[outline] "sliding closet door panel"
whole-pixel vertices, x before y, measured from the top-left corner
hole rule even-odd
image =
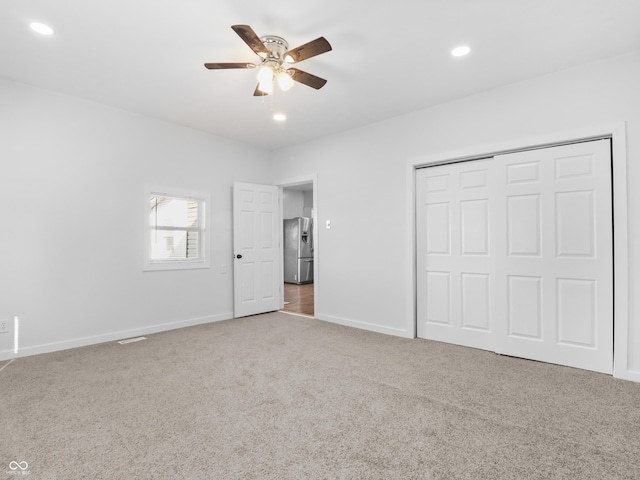
[[[492,226],[493,215],[490,197],[492,177],[491,160],[434,167],[421,170],[417,174],[418,289],[418,333],[419,337],[493,350],[495,341],[492,333],[493,323],[493,292],[494,274]]]
[[[612,373],[613,351],[613,284],[611,164],[609,139],[503,155],[495,157],[498,175],[505,180],[497,185],[499,193],[496,197],[497,210],[506,212],[505,222],[497,221],[497,237],[505,240],[504,254],[497,254],[497,293],[506,295],[504,300],[497,299],[497,351],[501,353],[608,373]]]

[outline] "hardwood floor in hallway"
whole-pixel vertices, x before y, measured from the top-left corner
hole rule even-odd
[[[308,284],[300,285],[285,283],[284,286],[284,298],[285,304],[282,310],[285,312],[300,314],[314,317],[314,284]]]

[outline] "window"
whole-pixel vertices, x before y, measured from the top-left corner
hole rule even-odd
[[[156,270],[202,268],[209,268],[209,263],[206,248],[205,212],[208,196],[176,195],[154,192],[148,192],[146,196],[146,207],[147,225],[145,239],[145,270]]]

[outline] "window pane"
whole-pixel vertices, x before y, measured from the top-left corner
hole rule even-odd
[[[185,194],[185,196],[157,193],[147,190],[146,201],[146,211],[148,222],[145,234],[145,251],[144,270],[173,270],[199,268],[209,268],[210,264],[205,226],[205,211],[210,198],[208,194]]]
[[[189,227],[194,228],[198,228],[198,208],[199,204],[198,200],[187,199],[172,197],[152,195],[150,199],[150,225],[160,227],[180,227],[184,228]]]
[[[152,229],[151,236],[151,260],[173,259],[178,260],[195,259],[199,259],[199,251],[198,232],[191,231],[169,230],[159,229]]]

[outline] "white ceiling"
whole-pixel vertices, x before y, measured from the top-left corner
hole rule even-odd
[[[0,76],[92,100],[242,141],[268,150],[332,134],[492,88],[610,56],[640,50],[640,0],[398,0],[377,5],[369,0],[324,0],[318,3],[287,0],[255,1],[151,0],[3,0],[0,4]],[[329,80],[320,91],[297,83],[291,91],[264,98],[254,97],[256,70],[206,70],[203,62],[255,62],[258,58],[231,28],[231,24],[249,24],[259,36],[270,34],[284,37],[292,48],[324,35],[334,50],[296,64],[297,68]],[[48,23],[56,33],[44,38],[27,27],[32,20]],[[460,44],[468,44],[473,52],[465,58],[452,58],[449,50]],[[277,124],[271,117],[274,111],[284,112],[289,120]]]

